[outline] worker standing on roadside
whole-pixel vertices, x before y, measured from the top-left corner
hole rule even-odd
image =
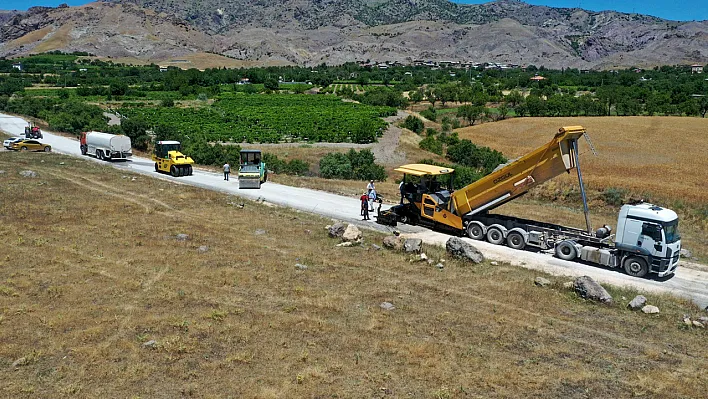
[[[369,199],[368,195],[365,191],[360,198],[361,208],[361,216],[363,216],[363,220],[370,220],[369,215],[369,208],[368,199]]]
[[[375,202],[377,198],[377,194],[375,189],[372,188],[369,192],[368,195],[370,204],[370,208],[369,210],[373,212],[374,210],[374,202]]]
[[[228,181],[229,179],[230,170],[230,166],[228,162],[226,162],[223,166],[224,176],[224,180]]]
[[[370,181],[367,185],[367,194],[371,192],[371,191],[375,189],[374,180],[370,180]]]

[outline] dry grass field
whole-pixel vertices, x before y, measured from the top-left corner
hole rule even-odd
[[[585,141],[581,140],[581,165],[585,182],[590,189],[600,191],[610,187],[627,189],[638,195],[647,195],[671,206],[676,202],[695,205],[708,206],[708,191],[705,187],[708,179],[708,119],[675,117],[578,117],[574,118],[515,118],[500,122],[483,124],[457,130],[461,138],[469,139],[475,143],[497,149],[510,158],[517,157],[548,142],[561,126],[581,125],[586,128],[599,154],[594,157]],[[559,181],[577,185],[577,177],[574,173]]]
[[[613,307],[588,303],[562,288],[563,279],[546,276],[554,281],[550,288],[536,288],[531,281],[540,273],[504,265],[483,264],[476,266],[448,259],[440,248],[424,248],[432,260],[447,259],[444,270],[409,259],[406,255],[371,248],[382,236],[365,231],[365,245],[339,249],[323,228],[330,221],[307,214],[258,204],[217,193],[122,172],[100,164],[54,154],[0,152],[0,232],[4,241],[0,262],[0,397],[15,398],[222,398],[355,398],[500,398],[519,397],[542,398],[700,398],[708,389],[706,330],[683,326],[681,315],[702,313],[689,303],[666,296],[647,295],[649,302],[662,308],[658,316],[631,312],[623,308],[635,293],[608,287],[618,302]],[[386,312],[378,305],[387,300],[397,308]],[[36,171],[37,178],[21,177],[22,170]],[[175,239],[180,232],[190,236],[185,242]],[[294,268],[297,263],[308,265],[307,271]]]

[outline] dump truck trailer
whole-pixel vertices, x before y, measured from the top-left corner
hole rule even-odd
[[[80,150],[83,155],[87,155],[94,156],[98,159],[109,161],[114,160],[127,160],[132,154],[131,139],[127,136],[92,131],[90,132],[82,132],[80,139]]]
[[[587,133],[582,126],[562,127],[551,141],[516,160],[499,167],[492,173],[479,180],[456,191],[451,190],[454,169],[422,164],[405,165],[395,169],[404,174],[403,195],[407,202],[380,213],[377,218],[378,223],[394,226],[399,222],[425,226],[458,234],[467,234],[470,238],[519,249],[534,247],[544,250],[553,250],[556,256],[565,260],[579,260],[610,267],[622,267],[628,274],[639,277],[655,272],[660,277],[672,274],[677,267],[681,245],[678,229],[678,218],[675,212],[652,204],[638,203],[624,205],[619,213],[616,235],[609,226],[604,226],[594,232],[590,223],[586,197],[579,164],[578,139]],[[576,169],[585,213],[586,230],[490,213],[494,209],[525,194],[532,188],[563,173]],[[415,182],[406,181],[409,175]]]

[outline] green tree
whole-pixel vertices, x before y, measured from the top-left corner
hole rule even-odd
[[[475,105],[466,104],[459,107],[456,115],[463,118],[468,121],[470,126],[474,125],[475,121],[479,120],[482,115],[483,115],[484,111],[484,107]]]
[[[422,133],[424,129],[424,124],[422,120],[412,115],[410,115],[404,120],[403,125],[403,127],[412,131],[418,134]]]
[[[279,84],[278,80],[274,77],[268,77],[264,82],[264,87],[269,90],[273,91],[277,91],[279,88]]]

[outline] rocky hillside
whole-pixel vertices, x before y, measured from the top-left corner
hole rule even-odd
[[[133,57],[153,61],[195,53],[214,52],[239,60],[262,63],[333,64],[357,60],[395,61],[410,62],[415,59],[450,60],[544,65],[550,67],[609,68],[619,66],[649,66],[661,64],[708,62],[708,21],[680,23],[642,15],[613,12],[593,12],[575,8],[554,8],[530,5],[516,0],[505,0],[479,5],[462,5],[443,0],[283,0],[279,2],[260,0],[109,0],[84,6],[57,9],[35,8],[25,13],[0,18],[0,56],[50,50],[78,50],[116,57]]]

